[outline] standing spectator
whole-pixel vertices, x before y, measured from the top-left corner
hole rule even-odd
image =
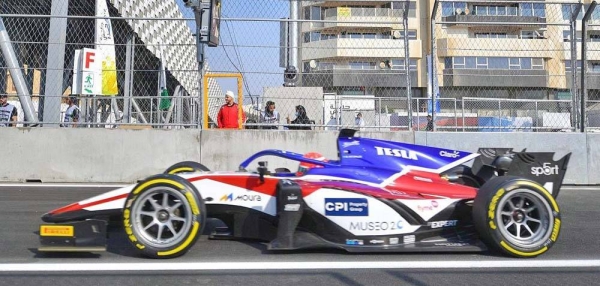
[[[270,124],[272,124],[271,126],[261,126],[263,130],[264,129],[278,129],[279,127],[273,124],[280,124],[280,116],[279,112],[275,109],[275,103],[272,101],[268,101],[266,104],[265,110],[261,115],[261,123]]]
[[[65,113],[63,122],[62,127],[76,127],[80,117],[80,111],[79,107],[75,104],[76,102],[76,97],[74,96],[69,96],[68,98],[67,96],[67,101],[68,107]],[[74,122],[71,125],[70,122]]]
[[[288,124],[310,124],[312,123],[308,117],[305,109],[302,105],[298,105],[295,109],[296,111],[295,115],[296,117],[294,120],[290,121],[289,114],[286,119]],[[311,130],[311,126],[287,126],[288,129],[293,130]]]
[[[9,126],[12,127],[16,127],[16,123],[9,123],[12,122],[16,122],[17,120],[18,113],[17,108],[13,105],[8,103],[8,97],[6,94],[2,94],[1,96],[0,94],[0,127],[5,127]]]
[[[366,126],[365,125],[364,119],[362,117],[362,113],[359,112],[356,116],[355,119],[355,125],[359,131],[364,129],[362,127]]]
[[[433,131],[433,122],[432,117],[431,115],[427,115],[427,125],[425,130],[428,131]]]
[[[217,117],[218,128],[240,128],[238,120],[239,116],[238,104],[234,102],[234,95],[232,91],[227,91],[225,97],[225,104],[221,106],[219,111]],[[246,122],[246,117],[243,111],[241,115],[242,117],[242,122]]]

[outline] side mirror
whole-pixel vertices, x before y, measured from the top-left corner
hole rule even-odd
[[[259,174],[259,178],[262,184],[263,182],[264,184],[264,175],[268,173],[267,162],[265,161],[261,161],[263,162],[258,162],[259,166],[257,169]]]

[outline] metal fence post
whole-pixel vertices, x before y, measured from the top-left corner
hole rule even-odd
[[[462,108],[462,130],[464,133],[465,129],[465,103],[464,98],[465,97],[461,98]]]
[[[580,128],[580,132],[585,132],[585,125],[586,117],[585,113],[587,96],[587,90],[585,86],[585,81],[587,70],[586,54],[587,52],[586,35],[588,22],[597,4],[597,1],[592,1],[584,16],[582,20],[582,45],[581,58],[582,62],[581,89],[581,109]]]
[[[34,115],[35,111],[33,104],[30,97],[29,91],[26,84],[15,53],[13,48],[7,31],[4,25],[2,17],[0,17],[0,47],[6,63],[9,68],[11,77],[16,88],[24,113],[26,121],[35,123],[38,122],[38,118]]]
[[[437,81],[436,71],[437,61],[436,49],[437,49],[436,43],[435,30],[436,21],[435,19],[439,3],[439,0],[435,0],[433,6],[431,17],[431,78],[431,112],[433,129],[434,133],[437,129],[436,122],[435,110],[436,106],[435,102]]]
[[[53,0],[51,6],[51,13],[53,17],[50,20],[49,38],[48,49],[46,80],[46,84],[44,94],[44,98],[43,119],[45,123],[56,123],[60,122],[60,116],[61,96],[63,92],[62,87],[64,72],[64,64],[66,40],[67,18],[63,17],[68,15],[68,9],[69,1],[65,1]]]
[[[413,131],[412,116],[412,100],[411,89],[410,64],[409,48],[408,23],[408,12],[410,8],[410,0],[405,0],[404,5],[403,18],[404,40],[405,65],[406,79],[406,89],[407,103],[408,127],[409,131]]]
[[[537,128],[539,126],[539,122],[538,109],[538,101],[535,101],[535,118],[536,122],[535,123]]]
[[[571,55],[571,75],[572,81],[571,85],[572,107],[572,123],[574,127],[578,126],[579,116],[579,110],[576,108],[578,105],[577,70],[577,47],[576,24],[577,18],[581,10],[582,3],[578,3],[575,9],[572,13],[570,21],[570,31],[571,39],[570,43]]]

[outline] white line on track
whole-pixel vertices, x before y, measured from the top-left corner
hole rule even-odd
[[[460,269],[483,268],[487,269],[498,268],[579,268],[600,267],[600,260],[528,260],[481,261],[384,261],[362,262],[243,262],[220,262],[198,263],[191,262],[169,263],[54,263],[32,264],[0,264],[0,272],[56,272],[79,271],[191,271],[214,270],[301,270],[308,269],[312,270],[327,269]]]

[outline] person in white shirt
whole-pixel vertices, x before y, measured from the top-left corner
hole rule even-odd
[[[362,113],[359,112],[356,116],[355,119],[355,126],[360,130],[364,129],[365,123],[364,119],[362,117]]]
[[[279,129],[278,125],[274,125],[280,123],[280,116],[279,112],[275,109],[275,103],[272,101],[268,101],[265,106],[265,110],[261,115],[261,122],[259,123],[268,124],[274,124],[271,126],[261,126],[261,129]]]

